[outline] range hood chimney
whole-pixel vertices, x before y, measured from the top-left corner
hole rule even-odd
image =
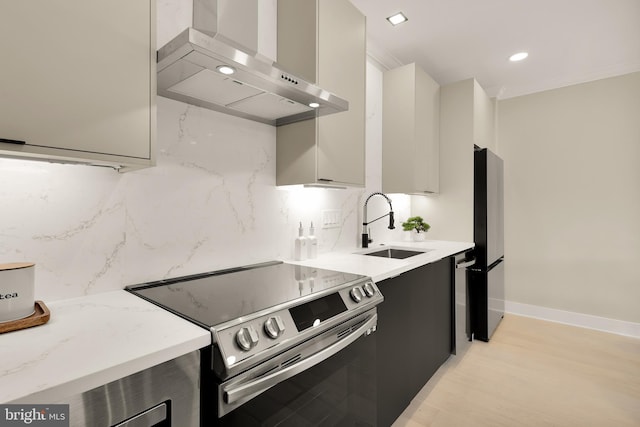
[[[349,110],[347,101],[302,79],[282,70],[272,61],[257,53],[258,27],[258,0],[193,0],[193,24],[160,49],[157,54],[158,86],[158,95],[206,108],[256,121],[277,126]],[[229,17],[235,11],[241,12],[242,23],[234,22]],[[223,74],[224,66],[234,70],[233,74]],[[224,34],[223,28],[232,30]]]

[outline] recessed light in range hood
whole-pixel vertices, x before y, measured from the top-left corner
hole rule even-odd
[[[263,60],[224,40],[224,37],[217,37],[194,28],[188,28],[158,51],[158,95],[229,114],[277,126],[348,110],[348,102],[343,99],[304,80],[280,70],[275,64]],[[219,72],[218,68],[223,65],[232,67],[236,72],[227,76]],[[315,103],[319,106],[310,108]]]

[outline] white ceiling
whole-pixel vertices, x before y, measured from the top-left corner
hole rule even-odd
[[[628,73],[640,70],[640,0],[394,0],[350,0],[367,16],[368,52],[388,69],[415,61],[441,85],[474,77],[490,96],[502,99]],[[408,17],[408,21],[396,27],[390,25],[385,18],[400,10]],[[530,56],[523,61],[513,64],[507,60],[510,54],[526,50]]]

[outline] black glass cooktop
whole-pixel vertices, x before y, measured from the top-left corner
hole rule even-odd
[[[360,275],[275,262],[271,262],[232,269],[172,279],[127,287],[129,291],[193,321],[205,327],[215,326],[225,322],[304,297],[317,292],[365,277]]]

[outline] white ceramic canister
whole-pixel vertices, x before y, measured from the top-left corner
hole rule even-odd
[[[34,280],[35,264],[26,262],[16,263],[0,264],[0,322],[6,322],[21,319],[32,315],[35,311],[34,288]]]

